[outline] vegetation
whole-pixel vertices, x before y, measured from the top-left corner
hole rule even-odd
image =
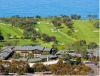
[[[100,25],[99,21],[98,21],[94,23],[94,27],[99,28],[100,28],[99,23]]]
[[[29,67],[28,63],[22,61],[16,62],[18,61],[7,62],[9,61],[0,61],[0,73],[4,74],[15,73],[16,73],[20,75],[24,74],[29,72]]]
[[[21,57],[20,54],[16,53],[14,53],[12,57],[15,59],[19,59]]]
[[[88,49],[93,49],[99,46],[94,42],[90,42],[92,43],[89,43],[88,47],[90,48]]]
[[[32,45],[38,44],[43,45],[48,47],[54,45],[52,44],[56,42],[57,40],[58,42],[58,47],[59,45],[61,46],[67,43],[72,43],[73,41],[82,40],[85,38],[86,42],[89,43],[93,41],[97,43],[98,45],[99,38],[98,40],[99,35],[98,30],[99,32],[98,25],[98,19],[97,21],[93,20],[92,21],[93,23],[89,22],[91,21],[85,20],[78,20],[81,18],[80,15],[75,14],[71,15],[71,17],[65,16],[67,15],[56,16],[52,17],[42,18],[39,16],[33,17],[35,18],[31,17],[21,17],[17,15],[18,16],[13,16],[10,18],[0,18],[0,29],[2,33],[2,38],[5,42],[6,43],[11,43],[15,41],[13,40],[18,40],[17,44],[15,45],[31,44],[29,45],[34,44]],[[4,43],[3,41],[1,44],[1,46],[3,42]],[[15,44],[13,43],[14,44],[9,44],[11,45]],[[96,31],[98,32],[95,32]]]
[[[90,72],[92,73],[94,71],[90,70],[92,69],[84,65],[71,65],[63,63],[62,59],[61,61],[60,59],[57,64],[55,64],[51,65],[50,69],[53,74],[60,75],[74,75],[72,74],[77,75],[87,75],[89,71]]]
[[[40,63],[35,63],[33,66],[35,72],[42,72],[46,71],[46,66],[44,64]]]
[[[2,34],[0,30],[0,41],[5,39],[4,38],[2,35]]]

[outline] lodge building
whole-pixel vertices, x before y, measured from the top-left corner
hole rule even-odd
[[[48,48],[40,46],[10,46],[2,48],[2,50],[0,52],[0,58],[3,59],[7,59],[9,57],[7,56],[13,55],[11,54],[15,52],[18,53],[22,56],[25,56],[29,54],[33,54],[35,58],[36,57],[39,57],[37,56],[42,55],[43,52],[53,53],[52,52],[53,49],[52,48]],[[5,50],[6,50],[6,51],[5,52]]]

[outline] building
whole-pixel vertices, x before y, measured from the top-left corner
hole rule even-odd
[[[48,52],[50,55],[52,52],[52,48],[48,48],[40,46],[6,46],[8,47],[3,47],[1,51],[0,52],[0,59],[6,59],[10,57],[14,52],[19,54],[24,57],[29,54],[33,54],[34,57],[39,57],[37,56],[42,55],[43,52]]]
[[[88,54],[91,58],[91,56],[99,57],[100,58],[99,52],[100,48],[100,47],[98,47],[94,49],[87,49]]]

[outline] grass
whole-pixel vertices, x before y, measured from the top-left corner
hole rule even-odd
[[[41,33],[41,34],[45,33],[51,36],[55,36],[59,42],[65,43],[68,42],[72,42],[72,40],[70,39],[58,32],[58,30],[55,30],[54,26],[50,24],[46,24],[45,20],[44,22],[43,20],[39,25],[35,26],[38,28]],[[52,32],[51,30],[52,29],[55,31],[57,32]]]
[[[1,30],[3,35],[5,38],[6,40],[7,38],[7,34],[11,34],[12,36],[16,35],[18,39],[19,38],[22,36],[22,32],[18,30],[20,28],[9,26],[11,25],[4,25],[0,24],[0,30]]]
[[[99,43],[99,32],[93,32],[93,31],[98,30],[99,31],[99,29],[95,28],[94,28],[93,24],[86,20],[82,20],[84,21],[74,21],[74,27],[77,31],[78,29],[78,32],[74,32],[74,35],[76,35],[79,41],[80,40],[86,40],[87,42],[88,43],[93,41],[99,44],[98,41]]]
[[[85,40],[88,42],[86,43],[92,42],[92,41],[97,43],[98,45],[99,43],[99,34],[100,31],[99,30],[100,29],[95,28],[92,23],[86,20],[76,20],[72,22],[74,23],[73,27],[74,25],[74,30],[78,30],[77,32],[73,32],[73,35],[68,37],[75,38],[77,40]],[[5,24],[6,25],[0,24],[0,30],[1,30],[4,37],[6,41],[14,42],[15,39],[7,39],[7,34],[11,34],[12,36],[16,35],[19,41],[18,45],[20,45],[20,46],[24,44],[39,44],[43,46],[51,47],[53,43],[52,42],[46,43],[39,39],[38,39],[34,42],[30,40],[32,39],[21,39],[22,34],[23,30],[17,27],[13,27],[9,25]],[[63,44],[67,43],[74,42],[73,40],[67,37],[59,32],[58,32],[57,28],[56,30],[52,24],[46,24],[46,22],[47,21],[43,20],[39,23],[41,24],[36,25],[35,29],[36,28],[38,28],[41,34],[45,33],[49,35],[50,36],[55,36],[59,42],[60,43],[57,47],[60,49],[62,49]],[[68,36],[66,33],[69,29],[68,29],[63,23],[61,28],[59,28],[59,30]],[[99,32],[94,32],[92,32],[98,29]],[[52,29],[54,29],[52,30],[57,32],[52,32],[51,28]],[[1,45],[2,45],[1,41],[0,44]]]

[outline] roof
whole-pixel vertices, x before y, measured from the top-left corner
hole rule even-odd
[[[17,59],[13,59],[13,60],[18,61],[28,61],[28,58],[21,58]]]
[[[10,53],[6,52],[2,52],[1,54],[0,52],[0,59],[4,59],[9,56]]]
[[[71,53],[67,53],[72,56],[82,57],[81,54]]]
[[[82,57],[82,55],[80,54],[76,54],[77,57]]]
[[[58,58],[63,58],[62,55],[57,55]]]
[[[100,57],[99,53],[100,47],[98,47],[94,49],[93,55],[95,56],[99,56]]]
[[[16,51],[16,50],[19,51],[26,51],[35,50],[39,50],[43,51],[44,47],[40,46],[17,46],[13,49]]]
[[[13,46],[5,46],[7,47],[3,47],[2,50],[7,49],[11,49],[15,47]]]
[[[39,55],[38,57],[41,59],[46,59],[47,57],[50,58],[57,58],[57,56],[55,55]]]
[[[49,58],[57,58],[57,56],[55,55],[53,55]]]
[[[100,47],[98,47],[94,49],[87,49],[87,52],[92,53],[93,53],[94,56],[99,56],[100,57],[99,53]]]
[[[35,58],[33,59],[28,59],[28,62],[32,63],[41,61],[41,59],[39,58]]]
[[[67,53],[72,56],[76,56],[76,53]]]
[[[12,53],[14,51],[11,49],[5,49],[0,52],[5,52]]]
[[[95,64],[92,62],[85,62],[85,64]]]
[[[65,51],[59,51],[55,54],[57,55],[61,55],[64,54]]]
[[[0,59],[4,59],[8,57],[13,51],[13,49],[12,51],[13,46],[6,46],[8,47],[3,47],[1,51],[0,52]]]
[[[39,55],[38,57],[41,59],[46,59],[47,57],[51,57],[51,55]]]
[[[70,53],[74,52],[74,50],[67,50],[68,53]]]
[[[44,48],[44,50],[42,51],[46,52],[50,52],[52,48]]]

